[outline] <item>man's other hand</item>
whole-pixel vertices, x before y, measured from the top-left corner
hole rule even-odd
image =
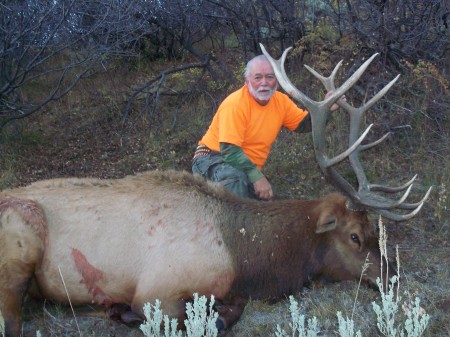
[[[268,180],[264,177],[254,182],[253,184],[256,196],[261,199],[264,200],[270,200],[273,196],[273,194],[272,187]]]

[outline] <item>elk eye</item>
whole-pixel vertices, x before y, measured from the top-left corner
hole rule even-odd
[[[351,240],[356,243],[356,244],[361,245],[359,238],[356,234],[351,234]]]

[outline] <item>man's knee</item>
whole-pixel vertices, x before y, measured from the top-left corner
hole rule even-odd
[[[251,192],[253,186],[249,180],[247,175],[243,172],[227,164],[222,164],[214,168],[211,173],[210,180],[221,184],[228,190],[239,196],[249,198],[254,198],[254,196]]]
[[[253,188],[253,184],[249,180],[247,175],[243,171],[239,170],[228,164],[223,162],[222,158],[219,156],[204,156],[194,159],[192,166],[192,172],[195,173],[200,174],[206,179],[220,184],[233,193],[242,197],[249,198],[256,198]]]

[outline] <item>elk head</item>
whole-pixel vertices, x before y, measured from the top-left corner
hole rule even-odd
[[[368,144],[362,144],[371,127],[372,123],[364,132],[360,130],[364,113],[380,100],[397,80],[399,75],[368,101],[359,107],[354,107],[341,98],[359,79],[373,60],[379,54],[375,54],[362,64],[340,87],[336,88],[335,83],[335,77],[343,61],[339,61],[329,77],[322,76],[309,66],[304,65],[313,75],[321,81],[327,91],[334,93],[322,101],[314,101],[295,87],[286,75],[284,64],[287,54],[292,47],[286,49],[279,60],[272,59],[262,44],[260,44],[262,51],[271,63],[278,81],[282,88],[292,97],[306,108],[311,116],[313,142],[316,160],[327,179],[337,188],[349,197],[352,203],[346,206],[351,209],[366,209],[371,210],[391,220],[400,221],[409,219],[418,213],[431,191],[432,187],[430,187],[423,198],[418,202],[410,203],[406,201],[417,175],[403,185],[394,187],[378,184],[373,184],[369,182],[359,158],[360,153],[382,142],[390,134],[388,133],[376,141]],[[325,136],[325,132],[327,116],[330,112],[330,108],[336,101],[342,109],[348,111],[350,118],[349,145],[347,150],[332,158],[328,157],[328,147]],[[358,189],[349,183],[338,171],[335,166],[347,158],[356,175],[358,183]],[[384,195],[398,192],[404,192],[400,198],[396,199],[389,198]],[[373,192],[383,192],[383,196]]]

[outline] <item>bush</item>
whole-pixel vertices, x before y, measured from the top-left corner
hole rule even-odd
[[[186,310],[187,318],[184,322],[186,327],[186,337],[216,337],[218,333],[216,326],[216,322],[219,314],[213,310],[214,300],[214,296],[211,296],[211,299],[209,303],[209,313],[207,306],[207,300],[205,296],[198,297],[198,293],[194,293],[194,303],[186,303]],[[162,322],[164,327],[164,337],[182,337],[182,332],[177,330],[178,321],[175,319],[170,320],[168,316],[163,314],[160,308],[161,301],[156,300],[154,305],[147,303],[144,306],[144,314],[147,320],[139,327],[146,337],[160,337]]]

